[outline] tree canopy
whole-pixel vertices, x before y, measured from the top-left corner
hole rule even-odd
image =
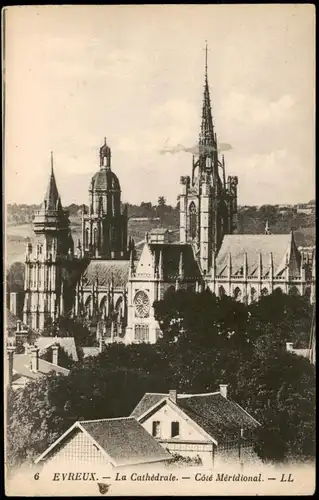
[[[228,384],[230,397],[236,401],[262,424],[257,437],[256,449],[263,460],[282,461],[292,458],[307,459],[315,456],[315,370],[308,360],[286,351],[285,341],[306,343],[309,337],[312,309],[309,303],[301,297],[291,297],[278,292],[263,298],[256,304],[246,305],[227,297],[218,298],[208,291],[198,294],[180,291],[168,295],[162,300],[154,304],[155,314],[164,335],[156,344],[109,345],[98,357],[86,358],[72,367],[69,376],[50,375],[27,384],[25,388],[10,395],[8,409],[9,424],[8,444],[11,463],[17,463],[31,459],[40,453],[70,426],[75,420],[128,416],[145,392],[167,392],[171,389],[190,393],[215,391],[220,383]]]

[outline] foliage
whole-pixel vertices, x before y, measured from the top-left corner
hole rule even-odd
[[[308,360],[285,351],[285,340],[297,340],[310,332],[311,308],[301,297],[289,297],[277,293],[261,299],[259,303],[248,306],[227,297],[217,298],[208,291],[198,294],[180,291],[170,294],[161,301],[154,304],[156,316],[163,330],[163,337],[155,344],[110,345],[97,357],[86,358],[74,366],[67,377],[51,375],[31,383],[11,398],[9,406],[10,423],[9,428],[10,459],[17,462],[30,459],[41,452],[70,426],[75,420],[107,418],[129,415],[146,391],[166,393],[173,388],[181,392],[210,392],[217,389],[220,383],[228,383],[230,396],[249,412],[262,424],[257,434],[256,451],[263,460],[281,461],[293,458],[304,459],[314,457],[315,415],[315,370]]]
[[[200,466],[202,465],[202,461],[199,455],[195,456],[196,457],[183,456],[176,453],[170,453],[173,457],[167,465],[168,465],[168,467],[174,466],[173,467],[179,466],[177,467],[194,466]]]
[[[58,355],[58,365],[68,369],[72,368],[75,364],[76,363],[66,350],[61,346],[59,346]],[[52,362],[52,348],[47,348],[40,357],[46,361],[51,362]]]
[[[6,276],[7,293],[16,292],[20,292],[24,290],[24,282],[25,268],[23,263],[19,262],[14,262],[7,271]]]

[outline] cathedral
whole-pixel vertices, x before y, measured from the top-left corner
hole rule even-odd
[[[50,324],[57,324],[60,317],[70,317],[94,327],[100,343],[125,342],[155,342],[162,333],[154,317],[153,302],[161,299],[172,290],[192,290],[197,292],[208,288],[218,296],[229,295],[240,301],[253,302],[279,288],[285,293],[307,295],[311,301],[315,302],[315,253],[311,259],[300,253],[296,245],[293,232],[286,234],[272,234],[266,229],[265,234],[238,234],[236,229],[238,177],[226,176],[224,156],[220,158],[217,138],[213,121],[208,81],[206,52],[205,78],[201,122],[197,151],[193,158],[189,175],[181,177],[179,242],[170,242],[163,231],[147,234],[139,259],[132,239],[128,235],[128,220],[126,207],[122,205],[120,181],[113,170],[110,147],[105,140],[99,151],[99,169],[90,181],[88,210],[82,209],[81,238],[74,249],[68,213],[63,209],[54,174],[53,159],[51,155],[51,172],[44,200],[34,219],[35,244],[27,243],[25,262],[25,289],[23,322],[31,328],[40,332]]]

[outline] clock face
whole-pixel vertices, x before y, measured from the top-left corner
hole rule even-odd
[[[149,299],[146,293],[142,291],[139,291],[135,296],[134,301],[135,311],[135,315],[138,317],[144,318],[148,316],[149,315],[150,305]]]

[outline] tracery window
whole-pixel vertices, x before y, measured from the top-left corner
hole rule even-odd
[[[197,214],[196,207],[194,202],[192,202],[189,207],[189,220],[190,234],[191,238],[195,238],[197,233]]]
[[[149,316],[150,307],[150,303],[149,299],[147,295],[144,291],[138,291],[135,296],[134,300],[135,314],[136,317],[144,318]]]

